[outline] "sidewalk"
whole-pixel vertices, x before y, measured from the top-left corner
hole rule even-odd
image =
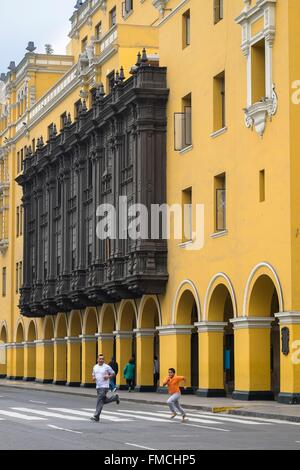
[[[300,423],[300,405],[285,405],[274,402],[257,401],[249,402],[239,401],[228,398],[203,398],[192,395],[183,395],[181,401],[182,404],[185,408],[190,409],[218,413],[226,413],[230,414],[291,421]],[[41,391],[87,397],[95,398],[95,389],[83,388],[76,388],[49,384],[46,385],[33,382],[11,381],[13,380],[0,379],[0,392],[3,386],[18,389]],[[140,393],[136,392],[118,391],[122,401],[157,405],[166,405],[167,395],[158,393]]]

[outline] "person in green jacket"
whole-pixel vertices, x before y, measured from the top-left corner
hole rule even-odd
[[[128,387],[128,391],[131,392],[134,388],[135,367],[135,363],[133,359],[134,358],[131,358],[126,365],[123,372],[124,377],[126,380],[127,385]]]

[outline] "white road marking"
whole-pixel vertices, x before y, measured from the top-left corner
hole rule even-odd
[[[165,413],[149,412],[134,411],[126,410],[120,410],[120,412],[128,412],[136,414],[142,414],[154,416],[165,417],[171,420],[168,415],[163,414]],[[206,424],[219,424],[218,421],[211,420],[207,419],[199,419],[191,417],[189,416],[191,415],[187,415],[189,420],[194,422]],[[178,416],[174,419],[182,419],[180,418],[182,417]]]
[[[43,416],[50,417],[60,418],[63,419],[75,421],[86,421],[86,419],[84,418],[66,415],[44,411],[31,409],[29,408],[23,408],[15,407],[11,409],[13,409],[18,411],[27,412]]]
[[[81,434],[82,434],[82,432],[66,429],[58,427],[54,425],[46,425],[49,427],[54,429],[63,431],[72,433]]]
[[[183,423],[185,427],[186,426],[200,428],[212,430],[224,432],[231,432],[231,430],[227,429],[219,428],[215,428],[210,426],[206,426],[193,424]]]
[[[43,402],[39,401],[29,400],[29,402],[37,404],[42,404],[47,405],[47,402]]]
[[[269,418],[270,419],[266,418],[255,417],[245,416],[245,419],[253,421],[258,421],[277,424],[281,424],[298,425],[299,427],[300,423],[284,420]],[[237,417],[237,419],[242,419],[243,417],[243,415],[233,415],[229,414],[228,416],[232,417],[233,418]],[[201,413],[205,415],[210,413]]]
[[[45,420],[45,418],[35,417],[30,416],[14,412],[7,411],[3,410],[0,410],[0,415],[9,416],[9,417],[21,419],[29,421],[36,421]],[[22,411],[21,409],[20,411]]]
[[[272,423],[266,423],[262,422],[250,421],[246,419],[226,417],[220,416],[201,414],[193,414],[187,413],[187,417],[192,421],[195,421],[194,417],[195,418],[200,417],[209,418],[211,417],[217,420],[211,423],[217,424],[219,419],[219,421],[225,421],[235,423],[239,423],[253,425],[272,425]],[[160,414],[168,413],[169,412],[164,412]]]
[[[122,417],[126,417],[140,419],[148,421],[161,422],[165,422],[163,423],[170,422],[166,419],[157,418],[146,416],[140,416],[122,412],[105,412],[114,415],[120,416]]]
[[[137,447],[142,449],[151,450],[159,450],[157,449],[152,448],[139,445],[130,443],[125,443],[125,445]]]
[[[63,408],[47,408],[50,410],[57,411],[59,412],[72,414],[80,416],[84,416],[88,418],[92,416],[90,412]],[[118,418],[113,416],[109,416],[103,411],[101,414],[101,419],[108,420],[116,422],[128,422],[133,420],[131,420],[122,418]],[[95,410],[92,411],[95,412]]]

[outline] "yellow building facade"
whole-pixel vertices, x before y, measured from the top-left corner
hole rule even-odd
[[[203,396],[232,396],[237,399],[276,399],[284,403],[300,403],[300,301],[298,260],[300,256],[299,238],[298,127],[300,120],[298,96],[300,65],[297,28],[300,6],[297,0],[137,0],[126,2],[111,0],[85,1],[73,14],[70,39],[65,56],[35,54],[32,44],[20,65],[11,64],[9,73],[4,77],[5,97],[1,106],[0,133],[0,214],[1,218],[0,255],[0,376],[75,386],[92,386],[91,371],[98,352],[103,352],[107,359],[115,355],[121,371],[130,357],[135,354],[137,390],[153,390],[153,358],[159,356],[161,383],[170,366],[187,378],[188,391]],[[167,68],[169,95],[167,110],[167,204],[188,204],[192,209],[183,215],[187,229],[180,239],[173,235],[168,242],[168,281],[164,295],[151,295],[45,317],[28,319],[21,316],[18,308],[23,266],[22,191],[14,179],[22,172],[22,162],[29,148],[49,139],[49,126],[55,125],[58,133],[65,118],[75,120],[77,102],[81,97],[91,107],[91,90],[101,83],[109,94],[112,77],[123,66],[126,78],[143,48],[147,50],[148,60]],[[126,384],[121,372],[116,381],[121,388]]]

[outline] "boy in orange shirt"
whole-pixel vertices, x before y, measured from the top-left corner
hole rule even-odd
[[[186,380],[184,376],[175,376],[175,368],[170,368],[168,372],[168,378],[167,376],[163,383],[163,386],[168,385],[168,392],[170,396],[167,402],[172,413],[171,419],[175,418],[177,414],[176,410],[181,414],[182,418],[182,422],[188,421],[187,420],[185,412],[180,405],[179,400],[181,396],[180,387],[179,389],[179,384],[182,380],[186,384]]]

